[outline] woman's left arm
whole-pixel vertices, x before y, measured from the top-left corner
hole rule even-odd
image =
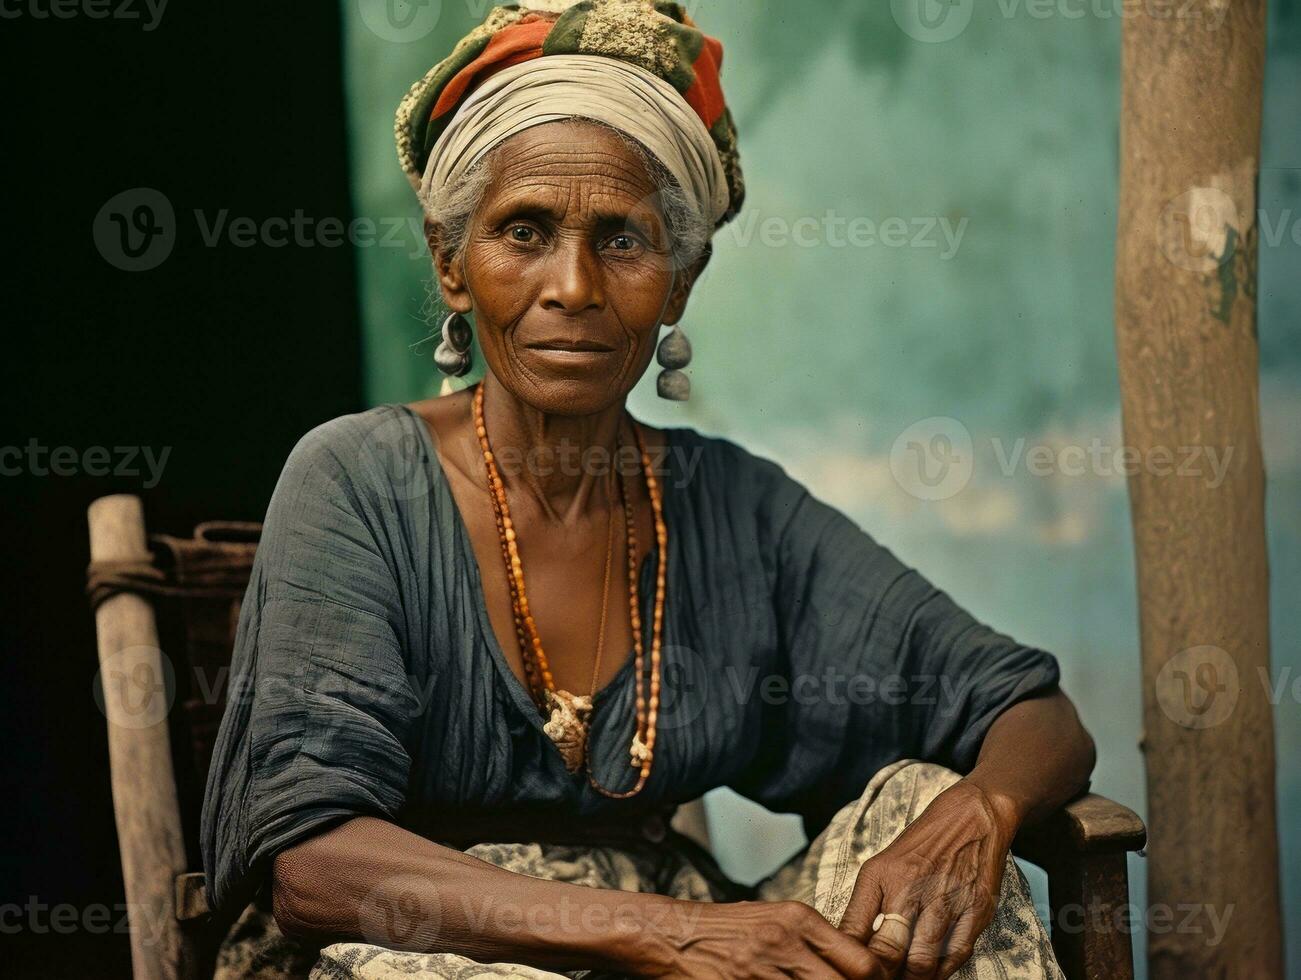
[[[996,719],[984,738],[976,767],[964,780],[982,791],[1014,833],[1023,825],[1032,825],[1052,813],[1085,789],[1096,760],[1095,744],[1081,723],[1071,700],[1059,689],[1050,694],[1013,705]]]
[[[771,707],[753,763],[731,786],[774,810],[800,812],[808,825],[824,826],[847,801],[859,797],[874,774],[900,760],[919,760],[967,774],[939,795],[891,844],[863,865],[840,928],[867,942],[879,977],[948,977],[969,957],[976,938],[993,917],[1011,844],[1021,826],[1051,812],[1084,788],[1093,764],[1093,744],[1059,685],[1060,670],[1053,654],[1000,633],[978,619],[835,508],[819,500],[776,465],[735,467],[749,486],[761,487],[758,527],[771,533],[773,589],[780,650],[792,678],[841,678],[840,689]],[[870,927],[881,912],[901,915],[907,924],[888,919],[876,932]]]
[[[1068,697],[1059,690],[1013,704],[996,718],[985,734],[974,770],[941,794],[887,847],[863,865],[840,928],[865,941],[879,961],[881,977],[948,978],[970,957],[976,938],[990,922],[997,905],[1006,858],[1019,829],[1049,815],[1085,788],[1095,760],[1095,748]],[[911,925],[890,919],[874,932],[872,926],[879,912],[901,914]]]

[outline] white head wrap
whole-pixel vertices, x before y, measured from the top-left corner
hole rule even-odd
[[[499,71],[471,92],[433,146],[423,176],[419,196],[427,205],[433,191],[459,179],[469,168],[495,146],[524,129],[547,122],[580,116],[597,120],[619,130],[640,142],[661,162],[714,228],[730,204],[726,175],[719,153],[704,123],[673,86],[638,65],[605,56],[569,54],[540,57]]]

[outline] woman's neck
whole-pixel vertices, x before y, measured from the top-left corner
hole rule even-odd
[[[613,489],[608,489],[620,471],[638,465],[638,455],[627,447],[619,454],[620,437],[625,443],[631,436],[624,424],[625,398],[594,415],[568,416],[544,413],[518,399],[489,373],[484,380],[484,420],[489,442],[504,484],[515,494],[526,494],[533,499],[546,518],[559,524],[574,524],[594,510],[604,509],[613,498]]]

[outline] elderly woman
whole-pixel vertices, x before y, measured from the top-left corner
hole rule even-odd
[[[722,49],[671,2],[588,0],[534,10],[499,6],[409,93],[398,112],[398,154],[426,209],[429,243],[447,316],[436,362],[452,376],[472,368],[472,328],[485,365],[481,384],[431,401],[378,408],[321,425],[295,447],[275,491],[238,631],[232,691],[207,786],[202,839],[211,900],[241,915],[222,950],[218,974],[458,977],[589,975],[719,977],[1060,977],[1009,848],[1020,827],[1066,802],[1087,783],[1094,747],[1058,683],[1055,659],[985,627],[774,463],[687,427],[655,429],[630,417],[624,402],[658,350],[660,395],[686,398],[689,345],[678,327],[710,254],[709,235],[742,205],[735,130],[718,85]],[[666,824],[675,807],[721,785],[803,820],[813,843],[769,878],[749,889],[728,880],[705,851]]]

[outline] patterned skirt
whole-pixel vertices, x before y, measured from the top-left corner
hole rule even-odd
[[[682,835],[671,834],[663,842],[615,846],[585,846],[541,844],[480,844],[466,850],[468,854],[514,872],[600,888],[661,894],[689,901],[794,900],[810,905],[836,926],[846,909],[861,864],[888,845],[941,792],[960,777],[937,765],[904,760],[877,772],[860,798],[842,808],[809,846],[752,889],[728,881],[707,853]],[[486,980],[509,977],[549,980],[564,976],[599,979],[592,971],[561,974],[514,963],[480,963],[455,954],[398,952],[367,943],[345,942],[311,950],[284,937],[265,908],[250,906],[228,934],[219,954],[215,980],[254,977],[266,980],[309,977],[313,980]],[[972,958],[954,977],[964,980],[1063,980],[1044,927],[1036,914],[1024,876],[1009,856],[994,919],[977,940]]]

